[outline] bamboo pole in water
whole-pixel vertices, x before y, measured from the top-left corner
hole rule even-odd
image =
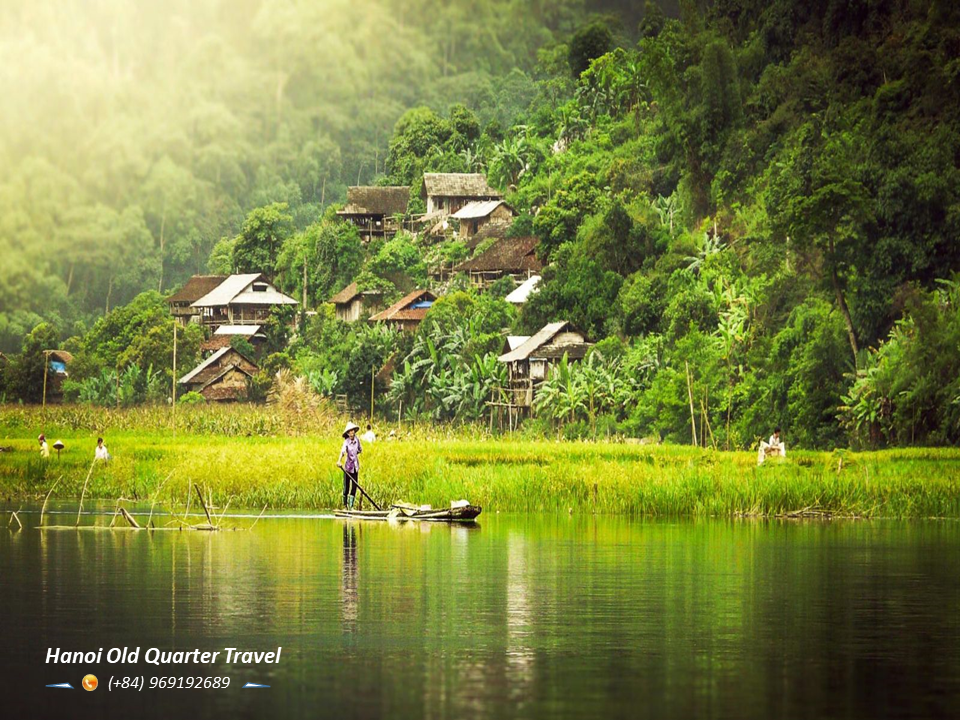
[[[207,518],[209,526],[213,526],[213,524],[210,513],[205,502],[200,490],[198,486],[194,482],[194,487],[199,498],[202,506]]]
[[[46,506],[50,496],[64,476],[60,475],[48,492],[43,503],[41,508],[40,519],[40,527],[43,523],[43,517]]]
[[[93,470],[97,460],[96,461],[96,457],[91,463],[90,467],[87,474],[82,490],[79,507],[76,521],[75,526],[79,526],[80,518],[82,510],[83,502],[84,497],[88,482]]]

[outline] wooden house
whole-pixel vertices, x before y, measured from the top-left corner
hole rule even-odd
[[[370,323],[383,322],[402,330],[408,331],[415,330],[423,320],[427,312],[437,298],[434,294],[427,290],[419,289],[410,292],[399,301],[385,310],[369,318]]]
[[[407,214],[410,190],[409,186],[353,186],[348,188],[346,205],[336,214],[357,226],[363,241],[368,243],[371,239],[392,237],[400,228],[395,216]]]
[[[229,276],[213,289],[190,305],[198,312],[197,321],[208,327],[214,327],[222,325],[248,325],[261,324],[268,320],[272,309],[279,306],[299,306],[299,301],[280,292],[259,273]]]
[[[181,378],[179,382],[186,392],[195,391],[200,393],[206,400],[220,402],[245,400],[247,396],[247,381],[259,371],[257,365],[235,349],[228,346],[217,351]]]
[[[383,303],[383,295],[381,291],[377,290],[360,291],[355,281],[330,298],[329,302],[334,304],[337,319],[348,323],[358,321],[366,314],[382,309]]]
[[[565,355],[572,361],[579,361],[585,356],[592,344],[587,342],[582,334],[571,327],[569,322],[563,321],[548,324],[513,349],[502,354],[497,360],[508,365],[508,386],[506,390],[513,407],[528,408],[532,406],[537,386],[547,378],[550,368],[558,362]]]
[[[183,327],[190,322],[199,322],[200,312],[198,308],[193,307],[193,303],[199,300],[220,285],[229,276],[221,275],[193,275],[184,285],[181,289],[166,299],[170,308],[170,312]]]
[[[505,238],[513,222],[508,222],[492,220],[492,221],[480,226],[478,230],[468,237],[462,238],[468,250],[472,251],[482,244],[486,241],[492,239],[501,239]]]
[[[489,186],[484,175],[477,173],[424,173],[421,195],[426,205],[426,216],[437,214],[447,216],[452,215],[471,202],[497,200],[502,198],[501,192]]]
[[[535,254],[540,240],[535,237],[524,237],[522,238],[502,238],[482,253],[458,266],[455,270],[468,274],[472,284],[483,290],[504,276],[511,276],[518,285],[541,271],[542,265]]]
[[[471,201],[450,216],[459,222],[459,238],[466,240],[473,236],[482,228],[491,223],[509,225],[512,221],[516,214],[513,209],[502,200]]]
[[[74,358],[70,352],[62,350],[47,350],[43,352],[46,357],[46,365],[44,377],[44,386],[45,402],[50,403],[62,402],[63,397],[63,383],[69,376],[68,367]]]

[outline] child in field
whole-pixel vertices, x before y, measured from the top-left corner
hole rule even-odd
[[[343,433],[344,442],[336,465],[343,470],[344,476],[343,495],[344,505],[348,510],[352,509],[356,496],[359,470],[360,466],[359,455],[362,451],[360,440],[355,434],[360,427],[353,423],[348,422]]]
[[[40,448],[40,454],[41,458],[50,458],[50,452],[49,447],[46,441],[44,433],[38,436],[38,440]]]

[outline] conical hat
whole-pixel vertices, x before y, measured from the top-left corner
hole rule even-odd
[[[343,437],[346,438],[350,430],[360,430],[359,426],[349,421],[346,425],[345,429],[342,434]]]

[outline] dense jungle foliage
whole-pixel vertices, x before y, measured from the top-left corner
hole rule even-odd
[[[565,2],[245,2],[246,11],[212,1],[159,11],[137,3],[101,3],[101,16],[67,27],[47,2],[0,10],[5,99],[23,110],[0,117],[0,247],[0,345],[15,352],[3,371],[7,399],[36,400],[36,359],[56,340],[76,354],[70,393],[91,402],[161,400],[170,383],[164,294],[196,271],[264,270],[298,299],[306,260],[308,300],[318,310],[287,345],[281,316],[274,323],[254,395],[265,398],[275,372],[288,366],[320,394],[368,398],[374,370],[380,410],[442,420],[478,420],[506,370],[496,361],[505,331],[529,334],[550,320],[568,319],[597,344],[584,363],[561,363],[546,383],[528,431],[583,436],[617,433],[728,448],[748,447],[780,424],[789,443],[809,447],[955,444],[960,438],[960,10],[948,0],[683,0],[677,7]],[[337,322],[325,299],[353,280],[395,296],[428,282],[428,269],[470,254],[457,238],[431,246],[408,234],[367,245],[334,212],[350,183],[411,184],[415,212],[423,172],[484,172],[520,214],[510,234],[539,236],[545,282],[520,313],[503,301],[505,284],[479,296],[454,277],[415,335]],[[200,337],[186,336],[183,358],[196,358]],[[149,40],[137,29],[151,12]]]

